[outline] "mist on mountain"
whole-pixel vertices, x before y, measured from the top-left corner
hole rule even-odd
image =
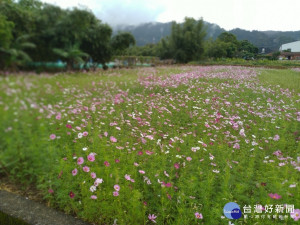
[[[254,30],[250,31],[237,28],[228,31],[222,28],[218,24],[211,23],[204,21],[206,28],[206,39],[210,38],[214,40],[222,33],[226,31],[235,35],[238,40],[247,40],[260,49],[264,48],[266,53],[278,50],[281,45],[287,43],[295,41],[300,40],[300,31],[260,31]],[[171,30],[172,22],[163,23],[159,22],[150,22],[137,25],[117,25],[113,26],[114,35],[115,34],[121,31],[124,31],[132,33],[136,40],[136,45],[141,46],[152,43],[154,44],[159,42],[163,38],[171,34]]]

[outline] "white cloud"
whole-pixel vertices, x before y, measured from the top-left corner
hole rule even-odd
[[[178,0],[109,0],[87,0],[83,1],[77,0],[43,0],[43,2],[55,3],[63,8],[75,6],[84,5],[91,9],[99,19],[112,25],[119,24],[136,24],[155,21],[164,22],[168,22],[174,20],[180,23],[187,16],[197,19],[202,17],[206,21],[217,24],[226,29],[241,28],[251,30],[300,30],[300,20],[298,16],[300,9],[300,0],[288,0],[284,1],[280,0],[184,0],[186,1]]]

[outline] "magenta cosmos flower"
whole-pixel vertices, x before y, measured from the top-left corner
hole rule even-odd
[[[300,209],[295,209],[293,213],[290,213],[291,218],[295,219],[294,220],[294,221],[298,221],[300,218]]]
[[[195,215],[196,218],[199,219],[203,219],[203,217],[201,213],[196,212]]]
[[[109,162],[107,161],[105,161],[104,164],[106,167],[110,166]]]
[[[73,176],[77,175],[78,171],[76,168],[73,170],[72,169],[72,174]]]
[[[75,196],[75,195],[71,190],[69,194],[70,198],[74,198]]]
[[[275,199],[279,199],[283,197],[281,196],[276,193],[275,194],[271,193],[269,194],[268,194],[271,198]]]
[[[92,162],[95,161],[95,157],[94,154],[90,153],[87,157],[88,160]]]
[[[113,196],[116,196],[114,197],[119,196],[119,192],[118,191],[114,191],[116,192],[113,192]]]
[[[181,166],[177,163],[175,163],[174,166],[176,169],[179,169],[180,167]]]

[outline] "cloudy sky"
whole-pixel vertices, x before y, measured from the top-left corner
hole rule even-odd
[[[299,17],[300,7],[300,0],[209,0],[134,0],[43,0],[41,1],[57,5],[63,8],[80,7],[86,7],[93,11],[96,16],[103,21],[113,26],[120,24],[137,24],[156,21],[159,22],[166,22],[173,21],[182,22],[186,16],[198,19],[202,17],[205,21],[217,24],[227,30],[236,28],[240,28],[248,30],[269,30],[292,31],[300,30],[300,21]]]

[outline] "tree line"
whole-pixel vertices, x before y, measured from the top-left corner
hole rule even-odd
[[[174,59],[180,63],[185,63],[191,61],[196,61],[208,58],[218,59],[221,58],[237,58],[250,59],[255,58],[258,53],[258,48],[252,44],[247,40],[238,41],[235,35],[227,32],[224,32],[219,35],[216,40],[211,39],[205,40],[206,32],[206,28],[202,19],[201,20],[197,20],[187,17],[182,24],[173,22],[170,36],[163,38],[156,44],[150,44],[143,46],[132,46],[126,50],[126,54],[131,55],[156,56],[162,59]]]
[[[78,8],[68,9],[61,9],[60,7],[35,0],[19,0],[18,2],[11,0],[1,0],[0,5],[0,69],[24,67],[29,61],[40,62],[54,62],[59,59],[66,62],[69,69],[77,64],[87,62],[102,63],[103,65],[111,59],[112,55],[122,53],[122,51],[135,43],[134,37],[129,32],[122,32],[112,37],[112,28],[108,25],[101,22],[92,12],[87,9]]]
[[[156,44],[149,44],[141,47],[135,46],[135,40],[132,34],[128,32],[120,32],[112,36],[112,28],[107,24],[102,23],[90,10],[83,8],[63,9],[57,6],[51,4],[43,3],[37,0],[1,0],[0,5],[0,69],[19,69],[26,68],[29,62],[55,62],[59,60],[66,62],[68,69],[72,69],[81,64],[90,64],[96,67],[99,63],[103,65],[111,60],[113,56],[118,55],[141,56],[155,56],[161,59],[173,59],[180,63],[186,63],[190,61],[196,61],[206,57],[215,58],[230,57],[228,58],[238,57],[247,58],[252,57],[259,52],[257,48],[247,41],[238,41],[234,35],[226,32],[220,34],[217,40],[205,40],[206,32],[204,23],[202,19],[198,20],[191,18],[185,18],[184,22],[180,24],[175,22],[172,23],[171,34],[165,38],[163,38]]]

